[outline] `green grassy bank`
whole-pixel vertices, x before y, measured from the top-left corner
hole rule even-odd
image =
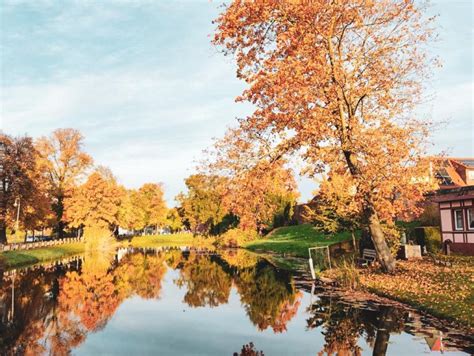
[[[0,253],[0,262],[4,264],[7,268],[13,268],[33,264],[45,261],[54,260],[84,252],[84,243],[73,243],[45,248],[41,248],[19,251],[8,251]]]
[[[308,258],[308,248],[311,247],[325,246],[352,239],[351,232],[343,232],[330,235],[326,235],[316,230],[311,224],[304,224],[302,225],[283,227],[276,229],[263,238],[246,243],[244,247],[252,251],[259,252],[270,252]]]
[[[131,241],[126,240],[122,240],[121,243],[123,246],[142,247],[157,247],[166,246],[175,247],[184,246],[203,247],[207,247],[212,248],[215,240],[213,238],[195,237],[190,233],[176,233],[178,234],[160,235],[153,235],[137,236],[132,238]]]

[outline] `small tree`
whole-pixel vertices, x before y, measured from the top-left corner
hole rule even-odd
[[[163,189],[161,184],[149,183],[145,183],[138,191],[138,196],[140,207],[143,212],[144,220],[144,226],[154,226],[156,232],[159,226],[163,226],[166,222],[167,207],[165,202],[164,197]]]

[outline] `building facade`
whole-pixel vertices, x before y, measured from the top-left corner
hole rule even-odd
[[[439,206],[441,233],[443,244],[449,244],[450,251],[463,254],[474,255],[474,185],[470,185],[461,187],[441,190],[437,192],[435,200]]]

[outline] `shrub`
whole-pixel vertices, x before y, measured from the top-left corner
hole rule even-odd
[[[424,209],[423,213],[420,215],[419,220],[422,225],[427,226],[439,226],[440,224],[440,217],[438,208],[437,204],[428,204]]]
[[[339,265],[337,269],[336,280],[340,286],[350,289],[357,289],[360,283],[360,276],[359,271],[356,266],[353,260],[346,261],[345,258]]]
[[[89,251],[107,251],[114,248],[116,244],[116,242],[111,232],[107,229],[99,227],[90,226],[84,229],[84,233],[85,249]]]
[[[242,246],[246,243],[256,239],[259,235],[253,231],[246,231],[238,228],[234,228],[229,230],[220,236],[218,240],[218,245],[225,247],[237,247]]]
[[[425,243],[427,251],[433,253],[437,253],[441,251],[442,249],[441,235],[438,227],[424,227],[425,235]]]

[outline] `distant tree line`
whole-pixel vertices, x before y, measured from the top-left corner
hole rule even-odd
[[[101,228],[116,233],[119,226],[129,230],[139,231],[149,227],[155,230],[166,225],[170,215],[172,229],[177,230],[182,227],[175,220],[177,212],[166,208],[162,185],[158,183],[147,183],[138,189],[128,189],[118,183],[110,169],[100,166],[94,166],[92,157],[83,150],[84,137],[75,129],[56,129],[50,136],[41,137],[35,140],[29,136],[14,137],[4,134],[0,134],[0,243],[7,244],[7,232],[16,229],[17,219],[19,230],[30,231],[52,229],[54,236],[61,238],[89,227]]]

